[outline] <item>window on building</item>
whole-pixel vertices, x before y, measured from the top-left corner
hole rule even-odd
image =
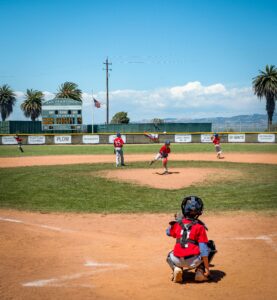
[[[71,110],[68,110],[68,114],[71,115],[72,111],[71,113]]]
[[[55,110],[55,113],[56,115],[60,113],[59,112],[58,110]]]

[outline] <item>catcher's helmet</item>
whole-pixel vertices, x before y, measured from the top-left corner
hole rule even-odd
[[[200,197],[194,196],[188,196],[184,198],[181,205],[182,212],[184,216],[188,216],[197,218],[199,216],[202,214],[204,206],[203,202]]]
[[[170,141],[168,140],[166,140],[165,143],[166,145],[170,145]]]
[[[115,135],[118,137],[121,137],[121,134],[119,132]]]

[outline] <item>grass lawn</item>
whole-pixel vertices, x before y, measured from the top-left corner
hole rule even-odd
[[[8,146],[10,145],[0,145],[0,157],[34,156],[47,155],[69,155],[100,154],[113,154],[113,145],[24,145],[23,147],[25,152],[21,154],[16,145]],[[229,152],[260,153],[277,153],[277,144],[222,144],[223,151],[227,153]],[[206,152],[210,152],[214,153],[214,146],[211,144],[171,144],[171,149],[173,153]],[[149,144],[147,145],[144,144],[140,145],[125,145],[124,150],[125,154],[148,153],[153,153],[158,152],[162,144]]]
[[[162,212],[176,212],[179,208],[181,199],[186,195],[197,195],[205,201],[205,209],[209,211],[228,211],[232,210],[265,211],[277,211],[277,191],[276,187],[277,177],[277,165],[245,164],[222,162],[171,162],[170,167],[177,167],[218,168],[219,173],[221,169],[238,170],[244,175],[239,178],[234,178],[218,182],[211,181],[177,190],[163,190],[104,179],[97,176],[97,170],[114,169],[113,164],[103,164],[30,167],[0,169],[0,207],[48,212],[52,211],[67,212],[127,213],[134,212],[149,212],[153,213]],[[145,163],[134,163],[126,168],[145,168]],[[154,144],[150,150],[154,151]],[[45,149],[49,147],[40,147]],[[59,147],[63,149],[68,147]],[[132,148],[127,146],[128,150]]]

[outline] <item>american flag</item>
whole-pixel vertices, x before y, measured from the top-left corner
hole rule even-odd
[[[96,108],[100,108],[101,107],[101,103],[97,100],[94,98],[93,97],[94,105]]]

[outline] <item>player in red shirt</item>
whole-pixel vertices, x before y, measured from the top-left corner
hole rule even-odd
[[[218,134],[216,132],[212,137],[211,135],[211,139],[214,145],[215,145],[215,149],[217,154],[217,158],[221,159],[225,157],[223,157],[221,156],[222,152],[222,151],[220,143],[220,138]]]
[[[118,165],[125,166],[124,161],[123,147],[124,143],[123,139],[121,138],[121,134],[119,133],[117,133],[116,138],[114,140],[114,152],[116,155],[116,167],[120,166]]]
[[[18,145],[18,149],[19,148],[21,152],[25,152],[24,151],[22,147],[22,143],[23,139],[18,136],[20,135],[16,134],[16,136],[14,137],[16,140]]]
[[[168,254],[167,261],[173,272],[172,277],[172,281],[181,283],[183,280],[183,269],[191,270],[192,269],[196,269],[195,276],[195,281],[204,281],[208,280],[210,275],[209,264],[216,252],[217,252],[213,241],[209,241],[206,232],[207,229],[204,223],[197,218],[202,214],[203,208],[203,202],[198,196],[188,196],[183,199],[181,206],[182,212],[182,216],[175,216],[175,220],[170,222],[170,226],[166,230],[167,235],[177,239],[174,249]]]
[[[156,161],[162,159],[162,163],[164,168],[164,173],[162,174],[168,174],[167,161],[168,163],[168,154],[171,152],[170,147],[170,141],[168,140],[166,140],[165,143],[160,149],[158,153],[154,159],[148,164],[151,165]]]

